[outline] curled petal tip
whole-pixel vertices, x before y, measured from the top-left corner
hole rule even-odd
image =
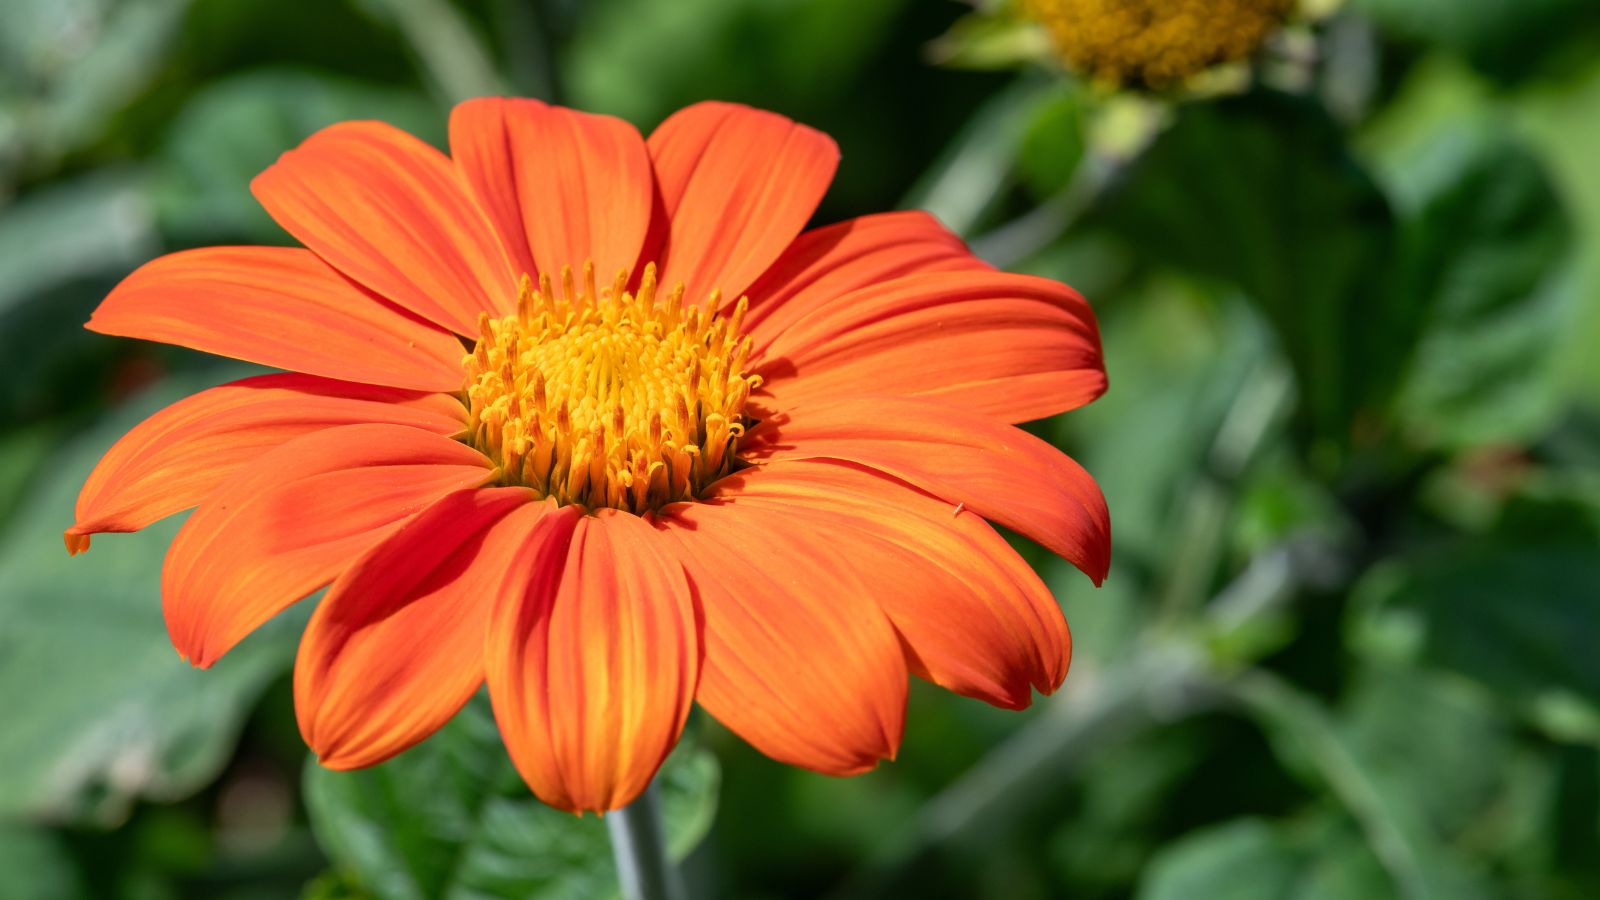
[[[69,556],[75,556],[90,549],[91,535],[76,532],[70,528],[63,532],[64,542]]]

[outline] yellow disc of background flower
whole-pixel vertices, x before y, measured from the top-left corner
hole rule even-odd
[[[1293,0],[1023,0],[1026,11],[1046,27],[1067,64],[1097,80],[1162,86],[1177,82],[1217,64],[1239,60],[1252,54],[1282,23],[1293,5]]]

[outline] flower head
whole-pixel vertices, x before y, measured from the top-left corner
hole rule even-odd
[[[1132,81],[1158,87],[1175,83],[1217,64],[1244,59],[1256,51],[1266,38],[1282,25],[1295,0],[1023,0],[1026,11],[1046,27],[1063,57],[1071,66],[1099,80],[1117,83]]]
[[[693,701],[773,758],[831,774],[862,772],[897,751],[908,674],[1013,709],[1061,684],[1071,645],[1058,603],[986,519],[1030,536],[1100,580],[1109,562],[1109,523],[1101,493],[1081,467],[1013,424],[1085,405],[1106,385],[1095,318],[1080,296],[1057,282],[994,271],[925,213],[887,213],[802,232],[833,175],[839,154],[827,136],[772,113],[712,102],[679,111],[645,140],[625,122],[523,100],[476,99],[455,108],[448,156],[379,122],[344,123],[317,133],[255,179],[256,197],[305,248],[208,248],[163,256],[131,274],[100,305],[88,327],[105,333],[157,340],[288,370],[216,387],[160,411],[115,444],[86,481],[66,544],[77,553],[95,532],[130,531],[193,506],[163,567],[163,602],[170,635],[184,658],[206,667],[277,612],[330,583],[302,638],[294,677],[300,731],[328,767],[370,766],[428,737],[485,684],[512,760],[540,798],[571,811],[616,809],[641,792],[678,738]]]

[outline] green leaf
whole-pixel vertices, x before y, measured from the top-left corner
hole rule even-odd
[[[1063,81],[1060,87],[1039,105],[1025,131],[1018,153],[1017,165],[1022,182],[1039,198],[1051,197],[1066,189],[1071,182],[1086,152],[1084,99],[1073,83]]]
[[[299,71],[268,69],[253,71],[211,83],[186,106],[171,126],[161,155],[164,175],[160,197],[163,229],[176,244],[213,244],[229,240],[282,243],[288,239],[250,194],[250,181],[282,154],[322,127],[350,119],[379,119],[425,138],[441,138],[444,119],[426,99],[412,92]]]
[[[75,865],[61,838],[48,830],[20,825],[0,825],[0,872],[6,873],[0,880],[0,900],[72,900],[89,896]]]
[[[1332,809],[1319,809],[1297,821],[1279,823],[1255,818],[1237,819],[1200,830],[1164,847],[1148,866],[1136,900],[1187,900],[1191,898],[1224,898],[1228,900],[1249,900],[1290,897],[1300,900],[1361,900],[1395,896],[1384,872],[1349,820]],[[1439,898],[1458,896],[1442,893]]]
[[[1433,832],[1451,838],[1484,813],[1496,801],[1512,757],[1511,730],[1505,718],[1485,694],[1474,686],[1438,673],[1375,661],[1354,671],[1355,682],[1339,710],[1338,727],[1388,796],[1424,816]]]
[[[1054,82],[1023,79],[988,99],[954,138],[930,168],[922,174],[901,205],[926,210],[957,234],[970,234],[1001,197],[1015,175],[1018,150],[1038,110],[1054,96]]]
[[[184,797],[215,777],[230,756],[245,715],[265,685],[289,666],[300,624],[291,612],[244,642],[208,672],[191,669],[172,649],[162,620],[160,573],[164,552],[179,523],[167,521],[138,534],[98,536],[89,554],[69,559],[60,532],[71,522],[75,495],[89,469],[111,442],[141,417],[203,385],[167,383],[59,451],[0,539],[0,695],[5,697],[5,725],[0,730],[0,815],[115,822],[139,796],[168,801]]]
[[[20,99],[16,114],[25,167],[42,168],[104,136],[116,113],[136,97],[166,61],[169,45],[179,30],[191,0],[128,0],[118,3],[63,3],[52,0],[13,0],[22,4],[17,10],[8,2],[5,28],[0,29],[0,71],[10,68],[18,75]]]
[[[1581,53],[1582,41],[1571,41],[1586,30],[1581,25],[1600,22],[1600,12],[1590,0],[1358,0],[1356,5],[1389,34],[1466,55],[1480,69],[1510,82],[1543,71],[1553,59],[1565,55],[1570,40],[1574,55]]]
[[[1206,829],[1167,846],[1150,864],[1137,896],[1138,900],[1190,900],[1194,898],[1226,898],[1230,900],[1268,900],[1292,896],[1302,862],[1294,844],[1270,824],[1257,819],[1243,819]]]
[[[1472,898],[1489,896],[1486,884],[1467,862],[1457,856],[1407,793],[1396,788],[1375,744],[1345,726],[1314,697],[1265,672],[1256,670],[1237,680],[1232,689],[1271,740],[1279,759],[1313,788],[1324,790],[1330,802],[1359,824],[1366,847],[1379,864],[1392,894],[1406,900],[1428,900],[1441,897]]]
[[[892,26],[907,0],[862,3],[857,0],[774,0],[757,3],[729,3],[722,0],[616,0],[593,6],[593,14],[579,18],[569,46],[563,47],[563,69],[576,106],[607,111],[645,125],[661,120],[675,108],[709,97],[749,101],[791,113],[819,94],[861,99],[860,71]]]
[[[1386,178],[1404,213],[1401,271],[1390,295],[1395,302],[1421,303],[1427,311],[1425,327],[1398,398],[1401,420],[1428,444],[1460,447],[1533,438],[1561,411],[1556,356],[1547,351],[1572,324],[1579,307],[1567,263],[1574,242],[1572,226],[1541,163],[1517,142],[1487,127],[1444,129],[1425,149],[1394,165]]]
[[[1145,259],[1236,285],[1256,304],[1272,327],[1298,378],[1303,414],[1313,433],[1345,445],[1358,412],[1384,402],[1416,331],[1416,310],[1385,298],[1379,289],[1394,231],[1393,216],[1383,195],[1344,150],[1344,136],[1323,110],[1304,100],[1272,94],[1259,94],[1220,103],[1188,105],[1128,174],[1122,188],[1103,196],[1101,218]]]
[[[121,274],[159,251],[155,212],[149,197],[149,177],[141,171],[105,170],[70,181],[62,181],[27,196],[0,214],[0,315],[59,285],[108,274]]]
[[[1488,687],[1513,707],[1571,738],[1600,741],[1600,654],[1600,562],[1592,532],[1573,531],[1562,534],[1502,534],[1412,553],[1390,561],[1369,575],[1357,589],[1351,639],[1358,651],[1385,658],[1408,660],[1459,672]]]
[[[617,889],[605,823],[597,817],[576,817],[544,805],[531,794],[511,766],[485,699],[480,696],[439,732],[419,746],[376,768],[357,772],[332,772],[308,760],[304,789],[313,826],[323,846],[339,864],[351,870],[364,887],[383,899],[511,897],[527,898],[590,898],[616,895]],[[708,832],[715,810],[719,771],[714,756],[685,739],[656,776],[670,858],[685,857]]]

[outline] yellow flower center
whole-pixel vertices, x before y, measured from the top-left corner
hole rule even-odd
[[[1157,87],[1194,75],[1211,66],[1248,57],[1283,23],[1295,0],[1023,0],[1029,14],[1047,27],[1066,62],[1094,78],[1118,83],[1133,80]]]
[[[464,359],[470,442],[499,464],[502,483],[529,487],[564,504],[616,508],[642,513],[672,502],[691,499],[733,466],[735,447],[745,428],[743,407],[760,378],[745,374],[751,342],[739,332],[747,304],[742,298],[730,317],[716,314],[721,298],[716,291],[702,304],[685,304],[681,285],[660,298],[653,264],[646,267],[636,293],[627,292],[625,274],[603,293],[596,290],[592,265],[585,265],[581,286],[565,268],[559,293],[547,274],[536,287],[524,276],[515,314],[497,319],[481,314],[479,342]]]

